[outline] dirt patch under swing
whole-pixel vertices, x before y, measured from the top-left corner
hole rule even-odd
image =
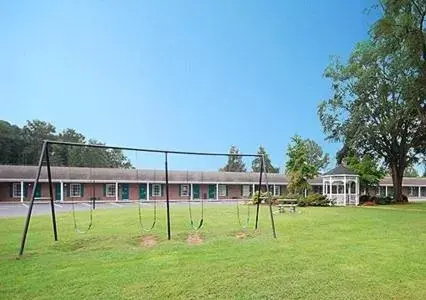
[[[140,245],[143,247],[147,248],[151,248],[155,246],[156,246],[157,242],[156,238],[154,236],[150,235],[146,236],[142,236],[140,240]]]
[[[244,232],[237,232],[235,235],[236,238],[240,239],[244,239],[246,237],[246,233]]]
[[[197,234],[190,234],[189,236],[188,234],[187,243],[190,245],[198,245],[202,244],[203,240],[201,236]]]

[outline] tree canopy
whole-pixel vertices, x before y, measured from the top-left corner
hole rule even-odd
[[[309,139],[305,139],[304,142],[306,144],[307,150],[307,163],[310,165],[314,166],[317,171],[317,172],[322,171],[328,166],[329,162],[329,156],[328,154],[323,152],[321,146],[314,141]]]
[[[222,168],[219,169],[219,171],[224,172],[246,172],[246,168],[241,156],[228,156],[227,164]],[[229,154],[240,154],[239,150],[236,146],[232,145],[229,150]]]
[[[263,146],[259,146],[259,148],[257,152],[257,154],[263,155],[264,159],[265,169],[266,169],[268,173],[279,173],[279,167],[275,168],[272,164],[268,154]],[[261,164],[261,159],[260,157],[256,157],[252,162],[252,171],[255,172],[260,172]]]
[[[95,144],[103,144],[102,142],[91,139],[87,141],[83,134],[79,133],[73,129],[66,129],[56,135],[56,127],[48,122],[37,120],[27,121],[27,124],[22,128],[0,120],[0,164],[13,164],[34,165],[38,164],[38,162],[43,141],[47,139],[69,142]],[[121,150],[92,148],[88,147],[80,147],[61,145],[52,145],[51,154],[51,164],[58,166],[116,167],[127,168],[132,168],[131,163]]]
[[[288,158],[286,162],[286,174],[290,177],[290,181],[288,187],[290,193],[297,194],[301,195],[305,189],[309,189],[310,187],[308,180],[313,178],[318,175],[319,170],[317,166],[309,162],[309,152],[308,143],[299,136],[295,135],[291,140],[291,142],[288,146],[287,153]]]
[[[358,43],[346,64],[337,59],[332,60],[324,75],[332,81],[332,97],[319,105],[318,113],[324,130],[330,139],[343,142],[361,155],[368,154],[374,157],[379,157],[387,167],[391,169],[396,201],[402,201],[402,178],[406,167],[417,162],[420,154],[426,152],[426,122],[424,122],[424,94],[418,91],[423,78],[420,70],[424,70],[424,60],[418,53],[413,52],[418,48],[414,46],[415,42],[398,36],[400,32],[399,22],[407,22],[411,24],[415,18],[413,8],[415,1],[383,1],[384,14],[382,19],[372,27],[372,37],[367,41]],[[424,30],[422,26],[422,35],[414,34],[413,39],[418,38],[417,44],[424,43]],[[426,5],[419,2],[422,11],[426,11]],[[391,15],[396,21],[390,21]]]
[[[407,177],[419,177],[419,173],[418,172],[414,166],[409,166],[405,169],[404,176]]]
[[[367,193],[370,187],[378,186],[379,182],[386,174],[386,169],[381,166],[372,156],[368,155],[359,156],[354,153],[352,153],[344,159],[347,167],[359,175],[360,185],[361,189],[366,189]]]

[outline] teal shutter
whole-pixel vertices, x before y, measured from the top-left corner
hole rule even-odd
[[[84,197],[84,184],[80,184],[80,196],[83,197]]]
[[[200,186],[196,184],[194,185],[193,186],[193,198],[195,199],[199,199],[200,197]]]
[[[28,183],[24,183],[24,197],[28,197]]]
[[[106,184],[103,184],[103,196],[106,197]]]
[[[152,184],[149,184],[149,194],[151,198],[153,194],[152,191]]]
[[[54,193],[55,195],[55,200],[60,200],[61,196],[60,189],[60,183],[56,182],[58,183],[55,183],[55,189],[54,187],[55,191]],[[25,185],[24,187],[24,195],[25,193]]]
[[[39,198],[42,197],[41,190],[41,183],[39,183],[36,185],[35,192],[35,197]]]
[[[163,197],[165,193],[165,184],[162,184],[161,187],[161,196]]]
[[[228,185],[225,185],[225,196],[228,197]]]
[[[13,183],[10,183],[9,186],[9,195],[12,199],[13,195]]]

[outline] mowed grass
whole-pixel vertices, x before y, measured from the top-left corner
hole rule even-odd
[[[205,226],[200,232],[203,242],[199,245],[188,245],[187,238],[193,231],[189,225],[187,207],[183,205],[172,205],[172,241],[166,241],[165,210],[160,208],[158,226],[151,232],[158,244],[150,248],[142,246],[136,208],[97,210],[94,214],[94,229],[87,234],[75,234],[71,214],[58,214],[59,242],[53,243],[50,216],[39,216],[32,219],[25,255],[20,261],[16,259],[23,227],[24,218],[0,219],[0,299],[166,299],[255,299],[426,299],[426,204],[410,205],[381,208],[305,208],[294,214],[275,214],[278,239],[272,239],[267,207],[261,207],[259,232],[247,231],[245,238],[235,238],[239,230],[235,205],[207,205],[205,211]],[[83,228],[87,220],[87,211],[77,214]],[[143,216],[149,224],[149,211]]]

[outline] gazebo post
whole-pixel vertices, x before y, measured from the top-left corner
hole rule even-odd
[[[345,174],[344,177],[343,183],[344,187],[344,204],[346,207],[347,203],[347,189],[346,184],[347,186],[347,179]]]

